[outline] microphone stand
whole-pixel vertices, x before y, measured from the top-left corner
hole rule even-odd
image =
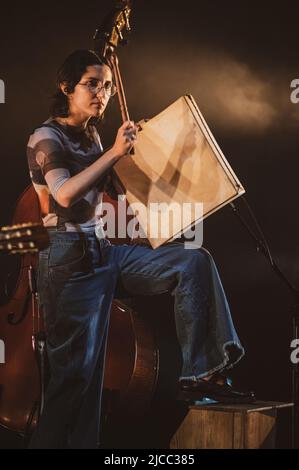
[[[292,340],[297,340],[299,337],[299,291],[289,280],[281,270],[272,257],[266,242],[265,239],[258,238],[247,222],[242,216],[240,212],[237,208],[234,203],[230,203],[230,206],[239,220],[256,244],[257,250],[259,253],[263,254],[270,264],[273,270],[280,279],[288,288],[294,300],[294,304],[291,315],[292,323],[292,333],[293,337]],[[291,429],[292,449],[299,445],[299,435],[298,431],[299,415],[299,363],[292,362],[292,386],[291,391],[292,401],[294,405],[292,409],[292,431]],[[248,204],[245,198],[243,196],[242,199]],[[254,220],[253,213],[251,215]]]
[[[32,298],[32,322],[33,326],[32,339],[32,347],[36,357],[39,372],[40,392],[38,407],[37,422],[38,422],[43,411],[44,405],[45,394],[46,378],[46,335],[43,329],[42,330],[40,325],[41,321],[40,314],[38,299],[38,294],[36,282],[36,278],[34,270],[32,266],[30,266],[28,271],[29,279],[29,285]],[[37,304],[37,316],[35,309]]]

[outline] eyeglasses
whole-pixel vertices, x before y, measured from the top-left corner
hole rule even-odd
[[[106,95],[110,97],[115,95],[117,91],[115,84],[109,81],[107,82],[103,85],[97,85],[97,82],[92,82],[90,81],[86,83],[77,83],[80,85],[86,86],[90,92],[96,95],[97,94],[103,91]]]

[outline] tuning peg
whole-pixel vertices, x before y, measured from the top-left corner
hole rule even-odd
[[[124,41],[124,38],[122,33],[120,27],[121,26],[119,22],[115,25],[115,26],[119,39],[121,43]]]
[[[33,227],[38,225],[38,224],[30,222],[25,222],[27,223],[17,224],[16,224],[12,226],[6,226],[1,228],[0,230],[5,232],[13,230],[16,230],[24,228]]]
[[[126,29],[129,33],[131,30],[131,28],[129,20],[130,13],[131,12],[126,9],[125,9],[123,13],[124,18],[126,26]]]
[[[21,249],[15,249],[11,251],[11,254],[23,254],[21,255],[29,254],[33,254],[38,253],[38,249],[36,248],[34,249],[25,249],[19,250]]]

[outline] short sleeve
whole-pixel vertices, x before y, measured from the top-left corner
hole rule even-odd
[[[30,137],[28,144],[28,158],[32,167],[38,165],[44,177],[50,170],[61,168],[67,169],[66,153],[63,144],[62,137],[58,131],[49,127],[40,127],[34,131],[34,132]]]

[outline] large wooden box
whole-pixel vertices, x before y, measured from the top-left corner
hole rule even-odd
[[[188,413],[171,440],[170,447],[174,449],[253,449],[264,448],[266,449],[275,448],[275,438],[277,411],[279,409],[293,406],[293,403],[263,402],[257,402],[257,403],[245,405],[219,405],[191,406]]]

